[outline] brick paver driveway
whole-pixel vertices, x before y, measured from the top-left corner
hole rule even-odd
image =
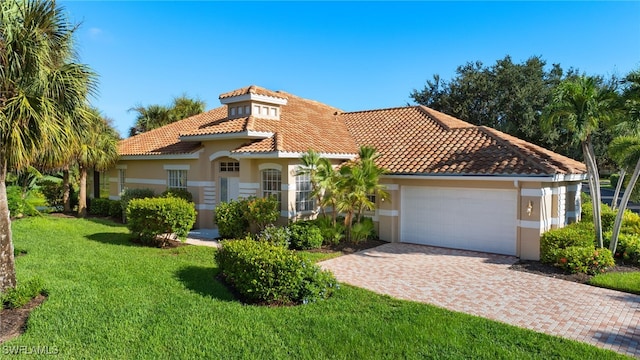
[[[339,281],[398,298],[428,303],[455,311],[463,312],[546,333],[585,342],[640,358],[640,296],[610,290],[508,269],[518,259],[514,257],[417,245],[394,243],[321,262],[321,266],[332,271]]]

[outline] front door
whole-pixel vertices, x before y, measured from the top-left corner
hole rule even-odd
[[[239,177],[220,177],[220,202],[227,202],[231,200],[236,200],[239,196]]]

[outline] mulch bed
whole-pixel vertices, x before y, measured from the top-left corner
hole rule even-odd
[[[350,254],[389,243],[381,240],[366,240],[357,243],[347,242],[340,242],[339,244],[331,245],[323,245],[320,249],[306,250],[312,252],[329,253],[327,252],[341,252],[344,254]]]
[[[15,309],[0,309],[0,344],[17,337],[23,333],[26,329],[26,323],[31,311],[39,306],[46,300],[46,296],[42,295],[39,295],[31,300],[28,304],[21,308]]]
[[[557,267],[537,261],[520,260],[509,268],[512,270],[527,272],[539,275],[585,284],[594,276],[580,273],[576,274],[567,273]],[[606,273],[617,272],[630,272],[634,271],[636,272],[640,271],[640,267],[623,264],[617,264],[617,265],[607,270]]]

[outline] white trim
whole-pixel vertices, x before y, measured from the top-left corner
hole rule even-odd
[[[520,192],[521,197],[522,196],[535,197],[543,197],[548,195],[553,194],[557,195],[557,190],[554,194],[554,189],[546,187],[544,188],[539,188],[535,189],[527,188],[522,188]]]
[[[223,157],[230,157],[231,154],[230,151],[222,150],[224,151],[218,151],[214,153],[209,156],[209,161],[212,161],[218,158]]]
[[[235,139],[239,138],[244,139],[251,139],[270,138],[275,134],[272,132],[246,131],[239,132],[216,134],[194,135],[182,135],[178,138],[182,141],[202,141],[224,139]]]
[[[110,195],[109,198],[111,200],[120,200],[120,196],[115,195],[114,197],[114,195]]]
[[[122,170],[126,170],[128,165],[124,164],[120,164],[122,165],[116,165],[116,169]],[[123,158],[122,156],[121,159]]]
[[[239,188],[242,189],[258,189],[260,188],[260,184],[258,183],[239,183]]]
[[[215,210],[215,205],[203,204],[196,204],[195,206],[197,210]]]
[[[110,182],[117,183],[118,181],[118,177],[109,177],[108,180]]]
[[[190,170],[190,165],[174,164],[176,165],[163,165],[163,169],[166,170]]]
[[[377,211],[377,215],[382,216],[396,217],[399,216],[399,211],[397,210],[392,210],[380,209]]]
[[[239,158],[256,159],[273,158],[300,158],[307,153],[299,152],[291,152],[280,151],[276,152],[237,152],[233,154]],[[319,153],[319,156],[327,159],[350,160],[354,159],[358,156],[355,154],[341,154]]]
[[[189,181],[188,179],[187,184],[187,186],[194,187],[214,187],[215,189],[216,183],[213,181]]]
[[[518,226],[522,228],[535,229],[540,230],[541,226],[541,222],[539,221],[519,220],[518,221]]]
[[[151,154],[149,155],[126,155],[120,156],[120,160],[172,160],[195,159],[199,159],[200,153],[203,151],[201,150],[193,153],[187,154],[178,154],[156,155]]]
[[[261,95],[253,93],[247,93],[249,94],[238,95],[220,99],[221,104],[230,104],[247,101],[256,101],[263,102],[268,104],[283,105],[287,104],[287,98],[274,97],[265,95]]]
[[[518,181],[542,181],[549,182],[572,181],[547,175],[539,176],[531,175],[533,176],[505,176],[497,175],[493,176],[479,175],[480,176],[472,175],[407,175],[392,174],[381,176],[381,179],[409,179],[432,180],[449,180],[472,181],[507,181],[511,182]]]
[[[167,180],[165,179],[161,180],[157,179],[151,179],[131,178],[125,178],[125,183],[129,184],[136,184],[157,185],[167,185]]]
[[[264,164],[259,164],[258,168],[260,172],[261,171],[269,169],[274,169],[280,171],[282,171],[282,165],[273,163],[262,163]]]
[[[582,181],[587,179],[588,178],[588,174],[584,173],[586,174],[557,174],[553,176],[553,182],[570,181]]]
[[[379,185],[381,185],[385,186],[385,189],[389,191],[395,191],[399,190],[399,185],[397,184],[385,184],[383,183]]]

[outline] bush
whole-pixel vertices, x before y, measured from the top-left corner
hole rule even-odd
[[[189,202],[193,202],[193,197],[192,193],[185,189],[168,189],[163,192],[160,196],[164,198],[170,197],[181,198],[188,201]]]
[[[615,256],[622,259],[623,262],[632,264],[636,265],[640,265],[640,235],[630,234],[626,234],[620,233],[618,243]]]
[[[19,284],[16,288],[9,288],[3,295],[1,293],[0,302],[4,307],[11,308],[20,308],[29,303],[32,299],[41,294],[46,295],[47,292],[44,286],[44,282],[39,278],[33,278],[31,279]]]
[[[626,209],[623,215],[623,223],[621,229],[621,233],[640,235],[640,215],[635,213],[630,210]]]
[[[351,232],[351,242],[358,243],[365,240],[370,239],[377,237],[377,236],[372,218],[367,218],[365,217],[359,222],[352,225]]]
[[[38,182],[39,188],[46,200],[49,206],[54,207],[61,211],[64,207],[63,198],[63,193],[64,193],[62,181],[43,180]],[[78,205],[78,193],[71,184],[70,186],[70,201],[71,209]]]
[[[568,225],[562,228],[549,230],[542,235],[540,240],[541,252],[541,262],[548,263],[555,263],[558,257],[558,250],[574,246],[595,248],[595,234],[593,224],[589,222],[580,222]]]
[[[125,215],[128,207],[129,202],[134,199],[138,199],[151,198],[155,197],[155,193],[152,189],[146,188],[135,188],[131,189],[125,189],[122,193],[120,197],[120,202],[122,214]]]
[[[235,239],[242,238],[249,232],[249,223],[244,216],[245,213],[246,201],[240,201],[232,200],[228,202],[222,202],[215,208],[215,221],[218,227],[220,237],[227,239]]]
[[[301,221],[293,223],[288,227],[291,232],[291,248],[300,250],[321,248],[323,241],[323,237],[319,228],[311,222],[307,221]]]
[[[323,239],[323,244],[338,244],[341,240],[345,238],[345,234],[346,228],[342,223],[338,223],[334,226],[330,217],[319,217],[312,222],[320,229]]]
[[[608,268],[616,264],[610,250],[605,248],[595,249],[591,247],[571,246],[563,249],[559,249],[557,261],[555,265],[564,269],[572,273],[580,273],[595,274],[604,272]]]
[[[275,196],[270,196],[266,198],[261,198],[251,197],[245,200],[244,199],[245,205],[243,206],[244,212],[243,216],[250,225],[256,225],[258,233],[265,229],[267,225],[271,225],[277,221],[280,216],[280,204]]]
[[[175,234],[179,239],[184,240],[195,223],[196,215],[194,204],[183,199],[175,198],[147,198],[143,199],[136,199],[130,200],[127,209],[128,227],[135,237],[145,244],[156,244],[159,238],[161,247],[166,245],[167,241]]]
[[[8,207],[10,212],[10,216],[14,217],[31,216],[35,216],[41,213],[35,208],[33,204],[23,197],[22,188],[19,186],[9,186],[6,188],[7,194]],[[32,195],[35,190],[29,193],[32,193]]]
[[[104,198],[95,198],[91,200],[89,208],[89,212],[91,215],[104,216],[111,216],[112,207],[117,207],[118,211],[115,216],[121,216],[121,210],[120,201],[112,200]]]
[[[291,234],[290,230],[286,227],[278,227],[271,225],[269,225],[262,231],[258,237],[258,241],[263,241],[268,243],[286,248],[289,248]]]
[[[108,215],[111,217],[116,218],[122,218],[123,213],[121,203],[121,201],[113,200],[110,203]]]
[[[328,298],[338,286],[337,282],[330,272],[321,270],[319,266],[306,259],[302,258],[292,251],[266,242],[258,242],[248,239],[240,240],[223,241],[222,246],[215,254],[215,259],[221,271],[222,277],[247,301],[253,303],[280,304],[296,304],[312,302]]]
[[[615,220],[616,215],[616,211],[611,209],[609,205],[602,203],[601,213],[601,217],[603,232],[612,230]],[[581,214],[583,222],[588,222],[593,223],[593,206],[592,202],[582,203],[582,210]]]

